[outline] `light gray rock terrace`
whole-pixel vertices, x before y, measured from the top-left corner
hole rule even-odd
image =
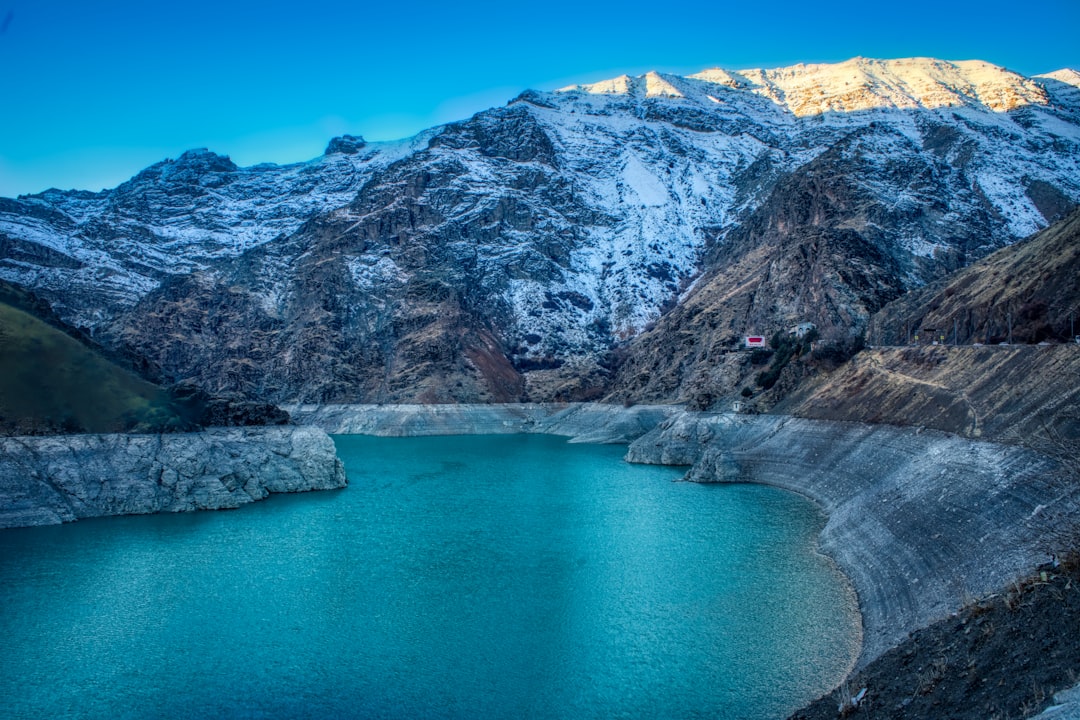
[[[836,560],[858,593],[864,633],[861,668],[916,630],[949,615],[971,600],[995,592],[1047,560],[1054,547],[1056,507],[1055,463],[1048,458],[1017,447],[973,441],[944,433],[892,426],[814,421],[787,417],[684,413],[670,419],[629,446],[628,461],[692,466],[686,479],[708,482],[759,482],[791,490],[817,501],[829,517],[821,537],[821,549]]]
[[[143,435],[80,435],[0,438],[0,528],[61,523],[96,516],[234,508],[278,492],[292,492],[345,487],[345,469],[336,456],[333,442],[323,431],[312,427],[275,427],[271,428],[225,428],[185,434]]]
[[[296,422],[317,426],[331,434],[358,434],[382,436],[404,436],[543,433],[570,437],[571,441],[607,444],[628,443],[644,434],[679,410],[669,405],[644,405],[629,407],[591,403],[574,403],[558,404],[524,403],[520,404],[478,404],[294,405],[283,406]]]

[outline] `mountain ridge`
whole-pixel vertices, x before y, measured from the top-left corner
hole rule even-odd
[[[603,94],[642,94],[646,97],[688,97],[692,92],[675,84],[684,81],[698,81],[720,88],[748,91],[771,100],[796,116],[802,117],[831,112],[855,112],[878,108],[917,108],[929,109],[979,104],[996,111],[1012,110],[1024,104],[1050,104],[1049,94],[1035,80],[980,60],[957,61],[953,62],[921,57],[886,60],[857,57],[840,63],[805,64],[769,69],[727,70],[716,66],[684,77],[651,71],[636,78],[625,75],[613,79],[561,88],[558,92],[581,92]],[[1052,78],[1063,81],[1070,77],[1062,68]],[[714,102],[723,102],[715,97],[707,95]]]
[[[608,393],[622,355],[636,353],[654,326],[671,326],[666,315],[742,262],[744,276],[731,306],[757,309],[709,321],[725,328],[721,344],[712,329],[689,340],[691,353],[737,344],[740,333],[763,332],[814,316],[837,337],[857,336],[879,304],[1028,235],[1080,200],[1080,104],[1071,104],[1070,85],[1057,77],[1036,81],[981,63],[963,71],[989,77],[977,91],[957,87],[940,107],[883,107],[799,116],[762,94],[703,80],[654,73],[622,81],[627,93],[525,92],[508,103],[389,146],[342,138],[309,164],[241,168],[206,150],[154,165],[114,190],[96,194],[54,191],[0,202],[0,278],[24,285],[49,300],[64,321],[86,328],[100,342],[144,357],[158,381],[194,380],[209,392],[241,393],[272,401],[427,402],[582,399]],[[786,74],[879,72],[903,62],[860,60]],[[745,282],[786,265],[801,269],[819,291],[806,294],[799,279]],[[778,70],[760,76],[793,97],[815,84],[796,83]],[[784,261],[788,251],[814,256],[818,240],[834,248],[829,263]],[[932,60],[937,71],[963,74],[957,65]],[[751,302],[751,286],[769,289]]]

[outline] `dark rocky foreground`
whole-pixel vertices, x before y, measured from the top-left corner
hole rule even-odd
[[[981,600],[970,602],[957,614],[919,631],[848,679],[839,689],[792,715],[792,720],[831,720],[840,716],[854,718],[950,718],[954,720],[983,720],[1028,717],[1054,703],[1054,694],[1076,685],[1080,659],[1080,558],[1074,557],[1060,566],[1046,565],[1040,571]],[[1047,718],[1080,718],[1080,703],[1048,711]],[[862,695],[857,704],[850,699]]]

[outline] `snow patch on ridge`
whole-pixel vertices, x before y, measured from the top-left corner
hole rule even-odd
[[[1009,111],[1025,105],[1047,105],[1049,101],[1046,91],[1035,81],[982,61],[950,62],[925,58],[882,60],[856,58],[837,64],[798,65],[782,68],[729,71],[718,68],[705,70],[687,77],[723,87],[750,92],[769,99],[800,118],[837,112],[848,113],[880,108],[901,109],[956,107],[978,104],[997,112]]]
[[[627,160],[622,173],[622,178],[625,185],[637,199],[639,205],[656,207],[666,205],[669,199],[668,187],[635,156],[631,155]],[[633,202],[631,197],[624,195],[624,200]]]
[[[362,288],[392,284],[402,284],[408,281],[408,276],[390,257],[379,257],[364,256],[360,257],[347,257],[346,265],[355,284]]]
[[[656,72],[650,72],[645,75],[646,91],[646,97],[658,97],[681,98],[685,96],[681,92],[669,81]]]

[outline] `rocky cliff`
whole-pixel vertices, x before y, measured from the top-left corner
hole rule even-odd
[[[0,528],[61,523],[96,516],[232,508],[278,493],[345,487],[346,481],[343,465],[336,457],[333,443],[324,432],[310,427],[232,428],[185,434],[149,435],[91,435],[0,438]]]
[[[1080,199],[1080,116],[1069,74],[1029,79],[987,64],[918,60],[875,61],[860,58],[836,65],[735,72],[712,70],[685,77],[652,73],[549,93],[527,92],[507,104],[388,147],[348,137],[333,141],[324,157],[298,166],[238,168],[227,159],[202,150],[156,165],[118,188],[98,194],[54,191],[0,202],[0,277],[36,289],[67,322],[88,328],[100,342],[143,358],[150,377],[169,383],[190,379],[205,390],[279,402],[486,402],[595,398],[614,387],[618,397],[676,399],[744,332],[766,333],[806,319],[841,337],[861,332],[870,314],[895,297],[1038,229]],[[627,353],[623,345],[646,332]]]
[[[778,412],[816,418],[932,427],[973,437],[991,438],[1018,444],[1043,444],[1051,438],[1064,438],[1074,443],[1080,438],[1080,348],[1072,339],[1078,331],[1074,317],[1080,313],[1080,210],[1022,242],[999,251],[943,279],[906,294],[872,315],[867,334],[874,348],[862,351],[832,372],[809,377],[771,409]]]
[[[882,286],[884,252],[869,252],[857,237],[816,227],[811,217],[793,217],[786,234],[777,235],[768,224],[749,233],[763,243],[742,253],[737,251],[741,228],[719,255],[735,252],[727,269],[711,271],[683,301],[629,347],[611,390],[610,399],[674,397],[701,408],[752,396],[753,408],[816,418],[928,426],[959,433],[990,436],[1016,441],[1049,424],[1075,434],[1080,402],[1076,394],[1076,318],[1080,311],[1080,211],[1075,210],[1046,229],[926,285],[906,292],[899,286]],[[774,309],[791,279],[802,283],[800,312],[817,326],[816,341],[799,349],[798,358],[785,369],[763,349],[757,357],[738,349],[737,317],[756,317],[755,324],[765,325],[762,307]],[[768,367],[780,381],[775,390],[761,393],[760,375]],[[814,310],[850,308],[861,306],[861,314],[823,315]],[[848,278],[841,288],[852,296],[845,299],[827,279],[829,274]],[[775,217],[791,216],[799,201],[768,211]],[[769,272],[754,273],[755,256],[769,258]],[[814,236],[814,243],[791,250],[792,237]],[[867,342],[875,347],[842,364]],[[859,337],[844,337],[843,327],[858,329]],[[788,337],[788,328],[779,329],[780,340]],[[842,185],[847,182],[841,173],[833,178]],[[754,289],[749,293],[732,292],[732,288]]]

